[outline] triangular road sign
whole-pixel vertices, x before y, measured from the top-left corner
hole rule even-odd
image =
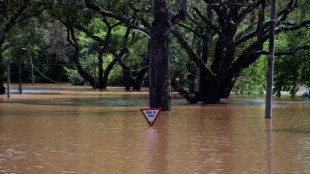
[[[140,109],[140,110],[145,118],[149,124],[150,126],[154,126],[153,125],[155,122],[161,110],[161,108],[142,108],[144,109]]]

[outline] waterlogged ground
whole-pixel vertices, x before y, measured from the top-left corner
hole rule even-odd
[[[138,109],[148,107],[148,94],[146,88],[140,92],[127,92],[120,88],[110,88],[106,91],[95,91],[87,87],[75,87],[63,85],[36,85],[35,87],[27,86],[23,87],[23,94],[19,95],[16,86],[11,89],[12,93],[8,100],[5,95],[0,96],[0,173],[106,173],[127,174],[136,173],[182,173],[239,174],[243,173],[292,174],[310,173],[310,100],[306,98],[274,98],[273,119],[264,119],[264,96],[232,96],[227,100],[223,100],[220,104],[212,105],[197,104],[192,106],[174,93],[172,112],[161,112],[154,126],[151,129]]]

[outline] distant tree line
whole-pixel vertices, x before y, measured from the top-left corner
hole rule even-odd
[[[222,98],[226,98],[234,91],[240,93],[262,93],[265,89],[269,27],[270,1],[266,0],[170,0],[109,0],[105,1],[87,0],[62,0],[58,1],[50,0],[1,0],[0,5],[0,46],[1,50],[0,59],[0,92],[5,94],[6,67],[8,59],[13,63],[21,59],[24,63],[23,81],[30,81],[30,59],[40,72],[54,80],[62,82],[69,81],[73,84],[87,84],[99,89],[105,89],[109,85],[122,85],[127,89],[139,90],[143,86],[150,87],[150,107],[161,107],[165,110],[170,110],[171,93],[172,89],[178,92],[191,103],[202,101],[206,103],[216,103]],[[310,87],[310,62],[309,58],[310,40],[310,5],[307,0],[278,1],[276,36],[276,49],[274,89],[277,95],[281,95],[281,91],[290,91],[293,96],[301,84]],[[44,77],[36,76],[36,81],[49,82]]]

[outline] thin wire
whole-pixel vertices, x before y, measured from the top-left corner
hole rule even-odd
[[[51,79],[46,76],[41,72],[32,64],[33,68],[42,76],[48,80],[55,83],[68,83],[66,82],[59,82]]]

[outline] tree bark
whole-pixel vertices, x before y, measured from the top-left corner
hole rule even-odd
[[[168,53],[168,47],[169,39],[167,35],[156,35],[158,36],[151,37],[150,56],[150,69],[149,67],[150,85],[149,89],[150,97],[150,107],[153,108],[162,108],[163,111],[169,111],[171,110],[171,106],[170,83],[170,63]]]
[[[151,31],[150,45],[149,50],[150,59],[149,66],[149,82],[150,108],[162,108],[162,111],[171,111],[170,79],[171,81],[170,71],[169,48],[169,39],[168,35],[170,32],[174,24],[178,23],[180,20],[184,19],[187,12],[187,0],[182,0],[182,7],[179,13],[170,20],[170,14],[167,8],[166,4],[166,0],[154,0],[154,19]]]

